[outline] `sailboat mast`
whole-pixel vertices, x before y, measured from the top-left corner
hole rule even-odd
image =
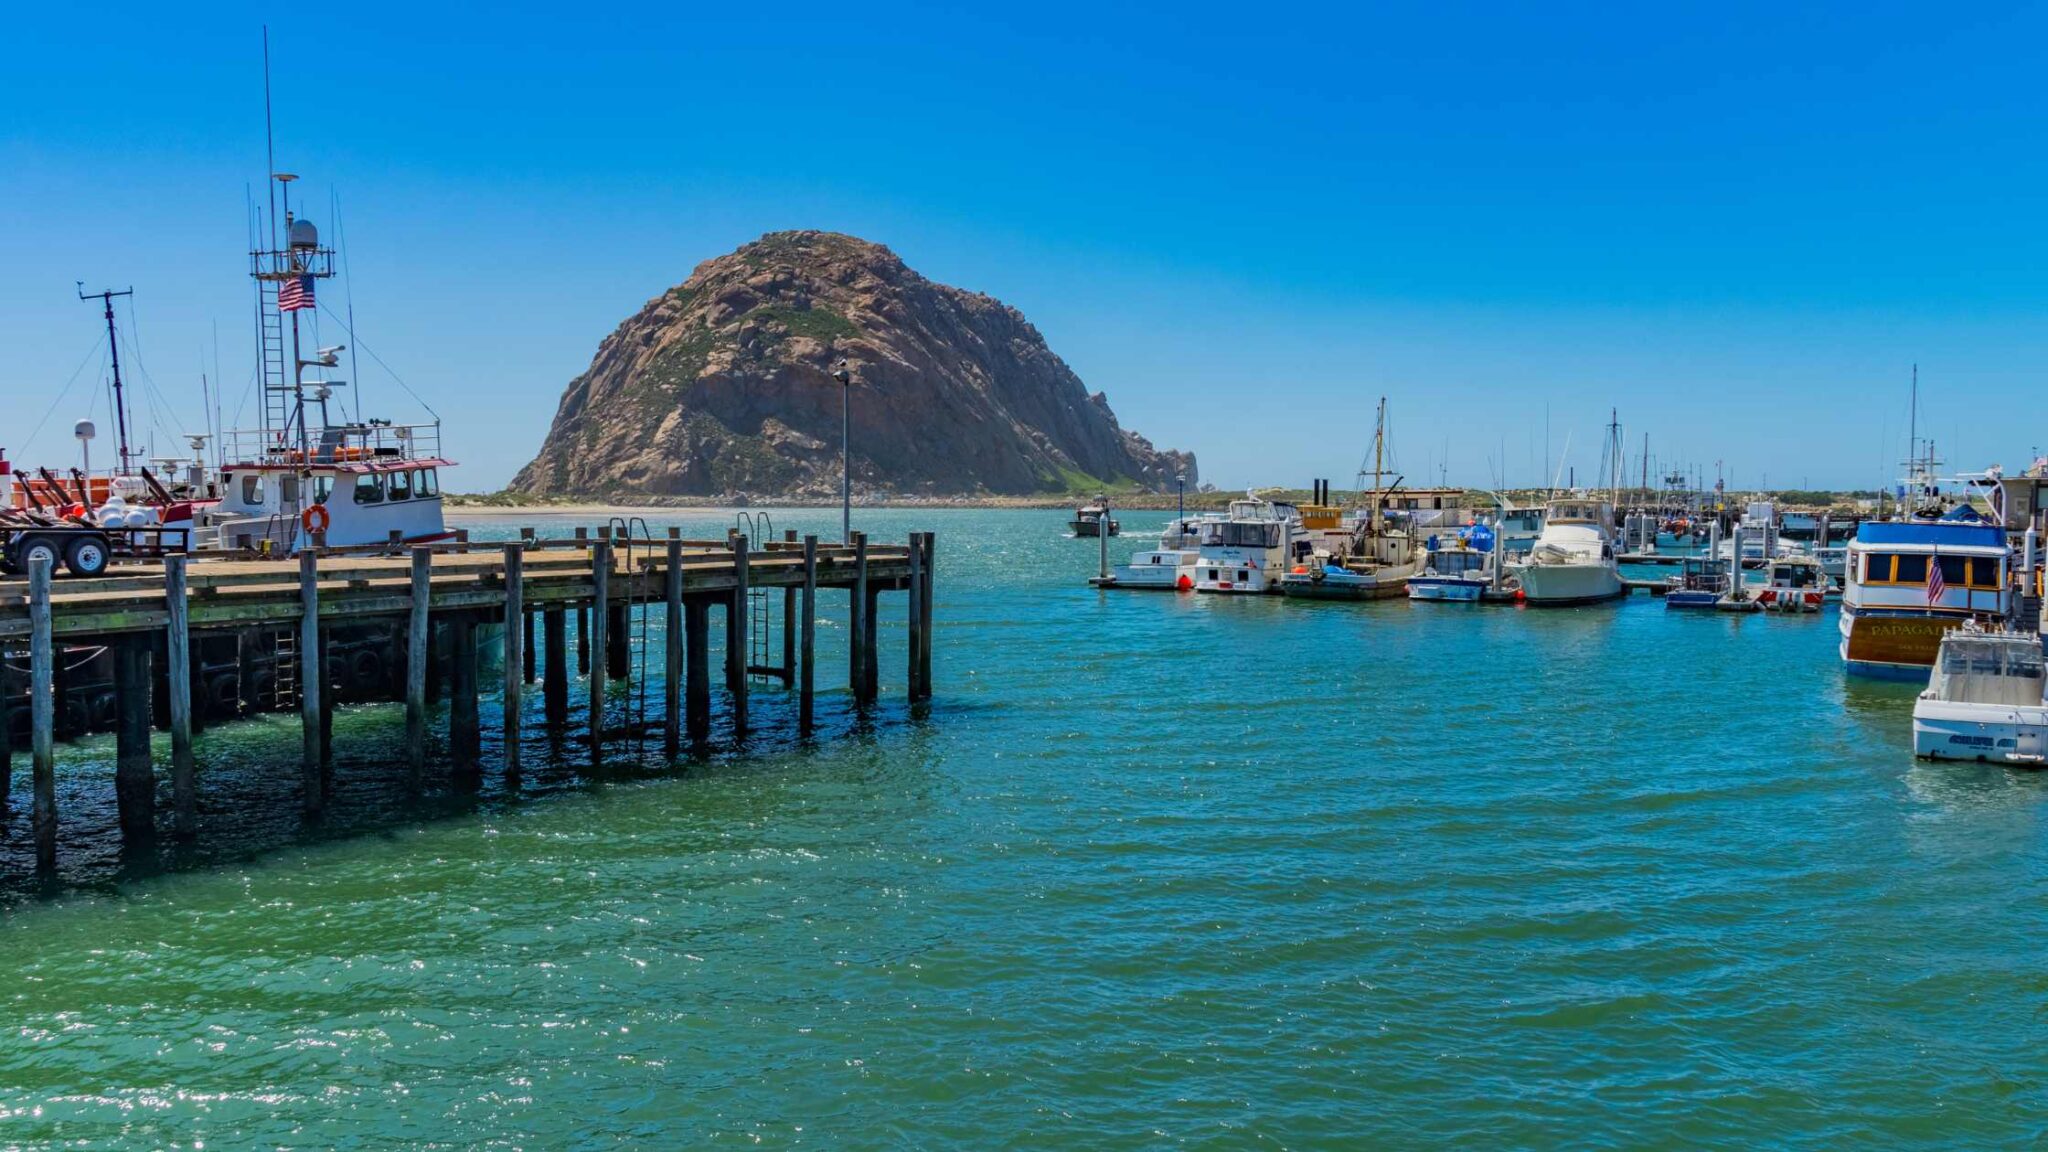
[[[1379,525],[1379,512],[1381,504],[1381,489],[1383,473],[1384,441],[1385,432],[1384,423],[1386,399],[1383,395],[1379,400],[1376,426],[1374,472],[1374,500],[1371,521],[1376,533]]]
[[[132,296],[132,288],[119,291],[108,290],[91,294],[85,293],[80,283],[78,293],[80,300],[99,298],[103,303],[112,376],[113,405],[117,425],[119,474],[127,474],[131,471],[128,414],[119,360],[115,316],[111,301],[118,296]]]

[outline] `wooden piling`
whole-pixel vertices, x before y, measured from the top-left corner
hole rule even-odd
[[[808,534],[803,540],[803,558],[800,613],[801,641],[799,676],[799,734],[808,736],[814,728],[815,665],[815,637],[817,578],[817,536]]]
[[[30,642],[33,799],[32,820],[38,870],[55,870],[57,821],[54,779],[55,666],[50,589],[52,560],[38,557],[29,561],[31,638]]]
[[[323,677],[320,698],[319,757],[322,770],[322,789],[324,797],[331,784],[331,771],[333,760],[333,719],[338,696],[338,683],[333,671],[331,626],[323,625],[318,630],[318,660],[316,665]]]
[[[906,633],[907,665],[906,682],[907,698],[914,703],[921,699],[919,675],[922,640],[922,625],[921,598],[923,593],[921,533],[912,532],[908,540],[909,575],[907,580]]]
[[[14,674],[6,660],[7,650],[0,646],[0,813],[11,809],[11,790],[14,750],[13,729]]]
[[[734,572],[735,586],[732,596],[732,613],[728,619],[737,621],[736,626],[729,628],[727,639],[729,654],[728,671],[733,727],[736,736],[744,734],[748,728],[749,665],[751,650],[749,635],[751,616],[749,609],[749,539],[743,534],[734,537]]]
[[[189,839],[196,834],[196,786],[193,747],[192,669],[186,556],[174,555],[165,558],[165,582],[167,613],[167,684],[171,730],[174,813],[174,834],[180,839]]]
[[[684,630],[682,598],[682,544],[678,534],[672,533],[667,543],[664,589],[664,648],[665,652],[664,693],[664,756],[672,761],[680,752]]]
[[[795,686],[796,669],[796,618],[800,589],[794,586],[783,588],[782,653],[782,678],[785,691]],[[783,543],[787,546],[795,546],[798,541],[798,534],[794,529],[785,530]]]
[[[451,658],[450,681],[450,749],[455,775],[466,781],[473,780],[480,772],[481,741],[476,628],[476,621],[469,612],[457,612],[449,622]]]
[[[325,680],[318,625],[317,557],[311,549],[299,552],[300,627],[299,632],[299,683],[301,700],[303,804],[307,815],[317,815],[324,805],[321,728],[321,698]]]
[[[153,832],[154,776],[150,753],[152,706],[150,687],[151,643],[147,634],[127,634],[116,637],[111,647],[116,715],[116,792],[118,821],[124,840],[147,839]]]
[[[611,565],[609,540],[601,537],[590,546],[593,582],[593,608],[589,616],[591,628],[589,670],[589,737],[593,751],[592,766],[598,767],[597,750],[601,747],[605,714],[606,674],[608,665],[607,650],[613,638],[608,635],[609,578]]]
[[[524,544],[515,542],[504,546],[504,580],[505,584],[503,677],[503,742],[507,778],[516,778],[520,771],[520,725],[523,688],[528,676],[526,621],[528,616],[524,609]]]
[[[693,744],[700,744],[708,739],[710,730],[710,700],[708,646],[709,606],[700,596],[684,601],[687,652],[686,675],[686,726],[688,737]]]
[[[631,634],[627,603],[620,602],[609,605],[605,632],[606,640],[607,677],[609,681],[623,683],[630,679],[630,638]]]
[[[422,546],[413,548],[411,556],[411,602],[409,607],[406,680],[406,710],[408,766],[416,783],[423,777],[426,763],[428,666],[431,644],[430,610],[432,548]]]
[[[853,585],[849,593],[849,646],[848,689],[856,706],[867,703],[864,692],[866,660],[864,649],[867,633],[865,614],[868,605],[867,546],[866,535],[860,531],[850,534],[854,552],[855,573]]]
[[[537,610],[529,609],[523,613],[522,629],[522,677],[525,684],[534,684],[537,680],[537,648],[539,640],[539,614]]]
[[[864,703],[873,704],[879,696],[879,646],[878,637],[879,605],[882,586],[877,582],[870,580],[867,585],[867,602],[863,617],[865,633],[862,646],[863,654],[862,676]]]
[[[567,612],[562,607],[550,607],[543,612],[543,638],[546,651],[543,669],[543,698],[545,719],[551,727],[558,727],[566,721],[568,713],[568,679]]]
[[[923,534],[923,544],[921,565],[924,583],[920,602],[922,643],[919,674],[922,699],[930,700],[933,693],[932,670],[932,656],[935,639],[933,623],[935,592],[935,533],[928,531]]]

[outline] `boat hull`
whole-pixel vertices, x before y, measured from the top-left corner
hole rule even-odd
[[[1714,610],[1722,593],[1710,591],[1680,589],[1667,592],[1663,598],[1666,609],[1677,610]]]
[[[1859,611],[1845,604],[1839,623],[1842,639],[1839,652],[1850,673],[1867,676],[1908,679],[1923,678],[1936,659],[1942,635],[1968,618],[1962,615],[1939,615],[1922,612],[1887,612]]]
[[[1489,585],[1488,580],[1435,576],[1416,576],[1408,581],[1407,594],[1412,600],[1450,602],[1478,602]]]
[[[1605,564],[1530,564],[1518,570],[1524,602],[1532,605],[1557,607],[1592,604],[1618,599],[1626,594],[1627,589],[1615,567]]]
[[[1283,594],[1291,598],[1329,600],[1364,600],[1396,598],[1405,595],[1408,578],[1402,577],[1384,581],[1376,579],[1342,580],[1331,578],[1315,580],[1299,575],[1290,575],[1282,579],[1280,587]]]
[[[2040,766],[2048,756],[2048,707],[2001,706],[1922,700],[1916,704],[1913,717],[1914,752],[1917,757],[1936,760],[1975,761]]]

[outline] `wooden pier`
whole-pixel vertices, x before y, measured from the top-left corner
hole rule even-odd
[[[807,736],[815,725],[815,625],[821,588],[850,592],[848,687],[855,707],[870,707],[879,696],[877,601],[884,592],[905,592],[908,700],[931,698],[934,534],[913,532],[905,545],[876,545],[857,532],[849,544],[822,544],[813,536],[758,543],[736,533],[724,540],[630,537],[602,529],[568,539],[538,540],[529,529],[516,541],[306,551],[284,561],[175,556],[94,579],[58,578],[41,562],[25,577],[0,579],[0,657],[27,655],[26,683],[0,658],[0,806],[9,803],[16,725],[8,711],[27,703],[33,780],[32,826],[39,869],[54,869],[59,852],[54,753],[69,653],[105,649],[112,665],[117,807],[124,838],[153,837],[157,783],[150,742],[153,726],[169,728],[174,832],[193,836],[203,782],[194,770],[195,676],[202,644],[239,644],[242,655],[224,690],[259,711],[253,667],[271,668],[263,699],[275,707],[294,697],[302,728],[301,785],[306,813],[319,815],[331,789],[333,711],[341,684],[332,655],[339,636],[350,635],[375,690],[380,668],[396,669],[387,699],[404,699],[407,757],[415,783],[426,776],[430,702],[446,695],[450,760],[458,780],[481,774],[479,627],[502,625],[503,769],[514,780],[520,771],[525,686],[539,679],[545,725],[556,731],[570,722],[570,684],[583,673],[592,763],[617,729],[606,722],[606,684],[630,677],[631,614],[661,619],[664,653],[643,652],[642,677],[662,677],[662,746],[670,759],[712,737],[709,613],[725,612],[724,689],[733,736],[747,732],[751,681],[767,677],[796,694],[798,731]],[[779,592],[782,642],[776,654],[750,630]],[[575,650],[566,642],[570,615],[584,621]]]

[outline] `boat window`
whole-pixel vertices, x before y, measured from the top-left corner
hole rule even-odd
[[[1244,582],[1248,581],[1248,573],[1244,570],[1239,570],[1237,573],[1237,582]]]
[[[1993,558],[1979,557],[1970,560],[1971,574],[1968,584],[1969,588],[1995,591],[2001,589],[1999,562]],[[1947,570],[1945,566],[1943,578],[1947,578]]]
[[[417,470],[415,488],[416,495],[422,498],[434,497],[439,495],[437,471],[434,467]]]
[[[1959,556],[1941,556],[1939,560],[1943,584],[1953,587],[1964,587],[1968,585],[1967,558]]]
[[[1927,556],[1915,554],[1901,554],[1896,557],[1894,572],[1892,579],[1896,583],[1925,584],[1927,577]]]
[[[280,493],[281,501],[287,506],[296,504],[299,499],[299,476],[287,473],[280,477]]]
[[[266,501],[260,473],[244,474],[241,483],[241,502],[246,505],[260,506]]]
[[[374,473],[367,473],[357,476],[354,491],[354,501],[358,504],[372,504],[382,502],[384,498],[382,477]]]
[[[321,474],[311,477],[312,502],[322,504],[327,501],[332,492],[333,486],[333,475]]]
[[[411,480],[411,473],[406,471],[397,471],[386,474],[386,495],[388,500],[396,501],[409,499],[412,493]]]

